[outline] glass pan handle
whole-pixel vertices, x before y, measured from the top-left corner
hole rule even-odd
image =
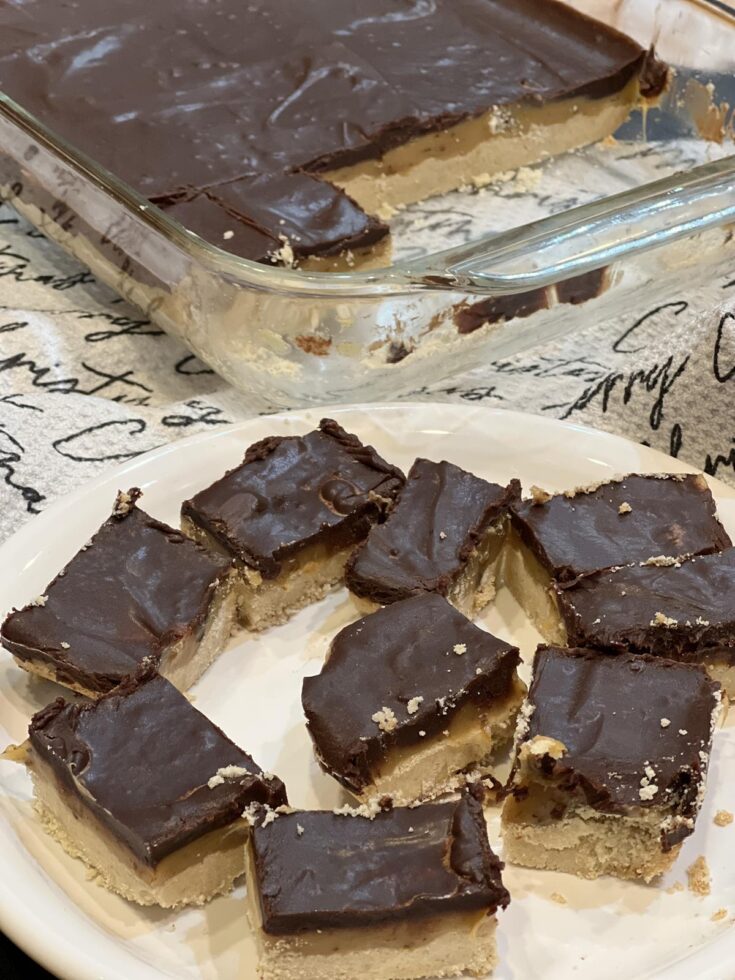
[[[606,266],[628,255],[659,247],[712,227],[735,222],[735,155],[680,174],[673,183],[670,177],[570,210],[523,227],[437,253],[424,260],[413,261],[397,268],[399,277],[427,288],[455,288],[482,294],[516,293],[541,287]]]

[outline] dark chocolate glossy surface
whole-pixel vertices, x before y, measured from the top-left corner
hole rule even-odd
[[[235,821],[252,801],[278,806],[286,802],[284,785],[276,778],[263,778],[260,767],[165,679],[151,672],[124,682],[118,690],[92,703],[69,704],[58,699],[33,717],[29,730],[31,745],[42,761],[50,766],[64,790],[75,795],[100,821],[146,865],[155,867],[163,858],[206,833]],[[227,779],[210,789],[208,782],[221,768],[235,765],[248,770],[248,774]]]
[[[310,256],[327,256],[376,243],[388,233],[388,227],[380,221],[367,215],[341,190],[326,181],[304,173],[246,177],[217,187],[205,193],[190,189],[184,196],[161,204],[168,213],[202,238],[243,257],[263,262],[282,263],[284,245],[291,249],[294,260]]]
[[[224,0],[212,4],[189,0],[130,0],[114,3],[97,0],[20,0],[0,6],[0,88],[52,129],[149,198],[165,200],[187,189],[213,187],[238,178],[302,171],[321,172],[376,157],[425,133],[440,130],[499,105],[521,102],[537,103],[572,97],[600,98],[620,90],[638,74],[647,86],[648,58],[638,44],[552,0],[323,0],[312,4],[281,0]],[[257,209],[276,216],[291,193],[270,185],[252,192],[243,209],[249,223],[258,224]],[[311,205],[293,216],[299,232],[327,248]],[[366,218],[355,206],[350,221],[362,224],[362,244],[386,228]],[[345,229],[338,221],[327,233],[334,247]]]
[[[242,464],[182,505],[182,514],[207,531],[230,553],[268,578],[277,577],[284,561],[309,545],[322,545],[328,550],[347,547],[362,540],[373,522],[389,507],[405,480],[400,471],[383,460],[372,447],[364,445],[331,419],[321,421],[319,428],[303,436],[274,437],[263,440],[248,449]]]
[[[513,508],[513,524],[522,539],[553,577],[561,581],[568,581],[581,574],[662,555],[671,557],[720,551],[731,544],[729,536],[717,518],[715,502],[704,478],[700,475],[646,476],[634,474],[600,485],[591,492],[579,492],[555,495],[545,502],[524,501]]]
[[[502,864],[490,849],[482,807],[471,795],[454,802],[380,812],[373,820],[364,817],[337,815],[329,811],[296,811],[253,829],[252,846],[264,931],[273,934],[285,934],[308,930],[368,926],[384,922],[463,910],[494,910],[509,903],[509,896],[501,881]]]
[[[525,740],[542,735],[562,742],[567,752],[556,762],[547,756],[547,771],[570,789],[579,788],[591,806],[606,813],[636,807],[664,809],[685,817],[696,814],[698,788],[706,772],[712,736],[711,726],[719,689],[700,668],[646,656],[608,655],[588,650],[540,647],[536,654],[528,700],[533,707]]]
[[[506,488],[490,483],[450,463],[417,459],[410,470],[396,506],[385,523],[373,528],[364,544],[350,560],[347,573],[348,587],[357,594],[380,603],[388,603],[423,592],[438,592],[445,596],[464,568],[472,552],[490,525],[507,514],[511,503],[520,498],[520,484],[513,480]]]
[[[168,214],[186,228],[205,240],[221,247],[239,256],[262,262],[269,263],[273,255],[282,245],[277,238],[264,229],[236,218],[219,203],[203,193],[189,198],[185,197],[164,206]]]
[[[419,744],[447,727],[456,708],[470,702],[487,705],[510,694],[519,657],[518,650],[472,624],[440,595],[426,594],[392,604],[346,627],[334,639],[320,675],[304,678],[302,700],[310,733],[325,768],[357,793],[371,782],[371,763],[385,756],[393,745]],[[385,708],[393,712],[396,724],[392,732],[383,731],[371,716]]]
[[[28,606],[7,616],[0,635],[4,646],[19,659],[40,662],[53,672],[60,683],[76,683],[88,690],[103,692],[111,689],[148,657],[157,662],[165,648],[189,635],[199,638],[218,583],[229,571],[229,561],[202,547],[133,505],[127,513],[113,514],[45,590],[43,604]],[[131,490],[134,499],[140,491]]]
[[[633,652],[646,652],[678,659],[700,660],[717,650],[717,656],[735,661],[735,549],[730,548],[720,553],[692,558],[673,565],[634,565],[586,576],[567,587],[557,588],[558,603],[565,623],[570,644],[628,649]]]

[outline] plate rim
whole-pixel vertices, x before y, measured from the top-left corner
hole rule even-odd
[[[475,403],[432,401],[393,401],[376,403],[341,403],[307,407],[254,416],[226,424],[214,431],[206,431],[173,440],[103,470],[80,486],[59,496],[37,516],[42,522],[51,521],[72,507],[119,479],[121,488],[132,485],[129,479],[123,477],[170,455],[189,451],[198,445],[218,441],[270,421],[279,424],[301,418],[310,425],[320,418],[353,414],[388,415],[397,413],[440,412],[461,415],[465,413],[483,414],[488,420],[500,416],[507,422],[517,418],[519,424],[531,424],[544,428],[563,429],[606,440],[611,446],[632,447],[660,458],[666,469],[660,471],[703,472],[694,466],[656,449],[623,436],[577,422]],[[17,905],[6,881],[0,882],[0,928],[10,940],[46,970],[65,980],[101,980],[101,969],[65,936],[62,948],[49,949],[37,921],[27,919],[28,905]],[[666,969],[666,980],[689,980],[696,968],[698,980],[723,980],[719,971],[726,959],[735,962],[735,930],[731,929],[668,967],[657,968],[649,977],[662,978]],[[34,536],[39,521],[29,518],[21,527],[0,544],[0,568],[5,565],[4,558],[25,547],[26,538]],[[136,957],[136,980],[157,980],[170,974]],[[735,490],[715,477],[704,474],[716,499],[735,499]],[[104,964],[104,980],[130,980],[130,975]],[[710,962],[698,963],[703,958]]]

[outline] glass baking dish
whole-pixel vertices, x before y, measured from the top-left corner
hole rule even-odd
[[[718,0],[578,0],[573,5],[625,31],[643,44],[655,43],[659,55],[676,69],[674,81],[659,107],[634,115],[611,140],[496,179],[491,185],[448,194],[407,208],[391,221],[395,262],[388,268],[362,272],[318,273],[262,265],[235,257],[190,233],[0,93],[0,193],[39,228],[251,398],[254,408],[394,397],[493,359],[539,345],[596,319],[624,316],[643,294],[652,303],[684,275],[692,282],[732,268],[735,257],[735,138],[732,105],[735,101],[735,10]]]

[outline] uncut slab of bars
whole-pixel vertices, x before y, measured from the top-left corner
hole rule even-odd
[[[36,808],[45,830],[58,840],[69,854],[84,861],[107,888],[138,904],[172,908],[189,904],[201,904],[228,890],[244,871],[244,847],[247,825],[241,814],[250,803],[259,802],[275,808],[288,802],[281,780],[264,773],[245,752],[232,742],[163,677],[145,670],[95,702],[71,704],[59,699],[35,715],[30,725],[25,759],[33,779]]]
[[[713,732],[721,712],[721,691],[701,668],[643,655],[604,655],[597,651],[540,647],[536,654],[528,696],[519,718],[516,760],[502,814],[503,853],[506,861],[530,867],[569,872],[588,879],[606,875],[650,881],[670,868],[685,838],[691,834],[703,799]]]
[[[191,686],[224,648],[236,621],[236,598],[230,561],[193,542],[189,537],[146,514],[136,503],[142,493],[135,488],[119,493],[111,516],[36,599],[20,610],[12,612],[3,623],[0,639],[22,668],[93,698],[111,690],[144,662],[153,664],[182,691]]]
[[[520,497],[520,484],[514,479],[506,488],[490,483],[450,463],[418,459],[411,468],[397,504],[384,524],[375,527],[347,564],[347,585],[365,611],[423,592],[435,592],[444,596],[463,613],[470,617],[478,613],[495,595],[497,571],[506,535],[509,506]]]
[[[371,526],[389,510],[405,479],[399,470],[384,461],[372,447],[364,445],[335,422],[325,418],[317,429],[305,435],[267,438],[247,449],[243,462],[182,506],[182,528],[197,540],[235,559],[237,566],[240,618],[246,627],[257,630],[285,621],[294,611],[321,598],[333,586],[343,580],[345,563],[355,546],[365,538]]]
[[[325,811],[295,811],[287,815],[269,814],[255,824],[248,843],[248,913],[259,951],[259,976],[264,980],[417,980],[428,977],[460,975],[487,976],[496,964],[495,912],[510,901],[500,875],[502,865],[490,848],[481,804],[467,794],[457,801],[375,813],[370,817]]]
[[[595,571],[661,556],[669,558],[717,552],[731,545],[730,538],[717,517],[715,501],[702,475],[665,474],[643,475],[631,474],[621,478],[552,495],[536,487],[532,488],[532,497],[512,507],[510,535],[504,557],[504,579],[516,599],[547,642],[564,643],[564,632],[553,584],[568,582]]]
[[[474,778],[493,774],[499,753],[512,739],[517,711],[525,690],[517,674],[519,650],[473,625],[441,596],[426,594],[396,602],[348,626],[335,637],[320,674],[303,680],[302,702],[320,765],[363,801],[388,797],[397,804],[434,797],[466,784],[468,773]]]
[[[68,9],[51,0],[38,0],[34,19],[18,4],[5,4],[0,22],[0,78],[3,90],[53,131],[211,243],[246,259],[288,265],[298,261],[346,270],[358,264],[388,264],[388,226],[376,217],[403,205],[470,184],[485,185],[493,175],[593,142],[613,133],[639,104],[655,99],[666,83],[666,69],[635,41],[553,0],[440,0],[419,4],[403,0],[329,0],[297,5],[290,0],[223,0],[212,9],[192,0],[130,0],[123,6],[103,0],[80,0]],[[83,256],[85,247],[82,230],[75,227],[67,245]],[[96,42],[102,33],[109,41],[102,54]],[[48,53],[41,68],[36,52]]]
[[[567,645],[592,646],[607,650],[646,653],[704,666],[712,678],[720,682],[731,698],[735,695],[735,549],[729,547],[724,552],[678,560],[660,557],[638,564],[591,574],[564,586],[554,586]]]

